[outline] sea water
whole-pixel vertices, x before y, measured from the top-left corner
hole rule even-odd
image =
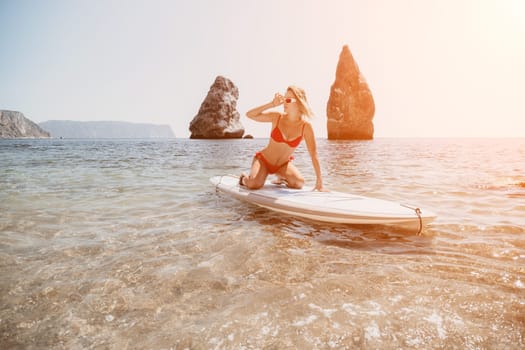
[[[242,349],[451,348],[470,349],[487,348],[524,349],[525,343],[525,139],[380,139],[356,142],[317,140],[325,186],[332,189],[413,204],[434,211],[439,217],[419,235],[394,227],[337,225],[313,222],[282,215],[217,194],[208,178],[218,174],[238,174],[249,169],[254,152],[265,146],[266,139],[213,141],[180,139],[153,141],[143,140],[0,140],[0,341],[2,349]],[[311,186],[316,181],[305,144],[297,148],[295,163]]]

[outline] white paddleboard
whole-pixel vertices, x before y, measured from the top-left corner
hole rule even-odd
[[[415,225],[421,230],[424,225],[437,217],[433,213],[425,211],[419,208],[394,202],[341,192],[326,192],[312,191],[312,188],[296,189],[290,189],[282,185],[275,185],[267,182],[263,188],[256,190],[251,190],[239,184],[239,177],[230,175],[210,177],[211,182],[217,190],[238,199],[280,212],[291,215],[324,222],[354,224],[372,224],[410,226]]]

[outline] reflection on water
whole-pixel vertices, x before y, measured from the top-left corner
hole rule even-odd
[[[232,200],[215,192],[207,179],[214,174],[237,173],[248,168],[254,153],[266,140],[206,141],[67,141],[63,140],[1,141],[0,149],[0,340],[4,348],[119,348],[189,349],[332,348],[524,348],[525,324],[525,193],[518,183],[525,181],[525,140],[413,140],[381,139],[370,142],[318,142],[325,178],[329,188],[417,204],[436,212],[439,218],[419,236],[393,227],[333,225],[296,219]],[[295,160],[309,181],[315,180],[306,149],[301,145]]]

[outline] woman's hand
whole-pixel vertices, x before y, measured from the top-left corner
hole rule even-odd
[[[314,191],[325,192],[329,192],[329,190],[327,188],[323,187],[323,185],[321,181],[318,181],[317,180],[316,185],[313,190]]]
[[[280,93],[276,93],[272,101],[272,105],[275,107],[276,107],[284,103],[284,98]]]
[[[265,104],[252,109],[246,112],[246,116],[251,119],[260,122],[270,122],[274,121],[279,114],[278,112],[264,112],[267,110],[280,105],[284,103],[284,97],[280,93],[276,93],[272,101]]]

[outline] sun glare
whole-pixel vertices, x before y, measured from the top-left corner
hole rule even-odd
[[[525,1],[519,0],[507,0],[505,1],[492,1],[484,3],[483,10],[483,14],[485,18],[494,20],[494,26],[502,30],[516,34],[525,34]]]
[[[511,30],[515,30],[518,34],[525,34],[525,1],[519,0],[509,0],[509,3],[503,2],[504,9],[504,13],[505,19],[509,21],[508,25],[509,25]]]

